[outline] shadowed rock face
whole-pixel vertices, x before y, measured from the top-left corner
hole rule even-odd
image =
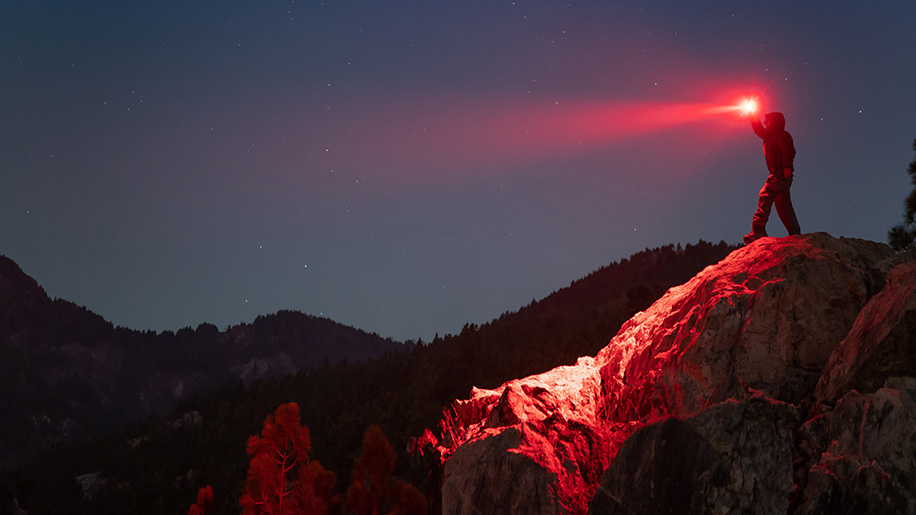
[[[836,403],[835,408],[809,420],[799,431],[799,492],[797,514],[850,513],[887,514],[916,513],[916,397],[916,378],[888,378],[885,387],[866,395],[852,390]]]
[[[863,391],[875,391],[883,385],[885,378],[895,376],[916,376],[916,291],[916,262],[908,262],[895,267],[888,276],[886,287],[868,303],[858,316],[853,327],[830,359],[817,386],[817,401],[821,403],[832,403],[852,389]]]
[[[491,511],[502,513],[524,513],[533,506],[537,506],[540,513],[559,513],[556,498],[551,488],[556,479],[553,473],[522,453],[512,452],[523,442],[519,429],[512,428],[464,445],[456,451],[450,460],[448,470],[476,470],[479,475],[488,477],[490,481],[483,482],[465,474],[454,476],[443,487],[443,503],[450,506],[450,513],[471,515],[479,512],[478,506],[488,506]],[[502,455],[505,459],[497,460],[488,459],[494,455]]]
[[[593,496],[592,513],[785,513],[795,495],[796,481],[808,482],[807,468],[797,464],[793,479],[793,455],[798,456],[793,430],[808,417],[800,406],[813,406],[815,389],[827,362],[846,363],[846,357],[832,356],[850,332],[866,305],[883,302],[897,306],[913,287],[904,271],[892,273],[892,288],[882,291],[895,254],[880,243],[815,234],[782,238],[765,238],[738,250],[679,287],[672,288],[655,304],[632,318],[597,356],[580,358],[576,364],[507,383],[494,390],[473,390],[470,399],[455,401],[454,414],[446,419],[440,448],[445,460],[443,513],[585,513]],[[882,314],[898,309],[888,353],[902,360],[912,340],[907,309],[882,307]],[[885,370],[864,360],[859,385],[883,384]],[[816,464],[825,445],[809,446],[808,468]],[[849,391],[851,382],[836,371],[838,386],[829,391]],[[860,332],[871,335],[872,322]],[[867,475],[855,479],[869,485]],[[830,425],[821,424],[820,438]]]
[[[743,402],[726,401],[683,420],[673,417],[643,427],[626,440],[609,468],[602,477],[599,489],[590,504],[589,513],[602,514],[656,513],[661,514],[698,514],[715,513],[718,506],[738,508],[741,513],[786,513],[794,488],[792,476],[794,430],[799,418],[798,409],[790,405],[761,398],[754,398]]]

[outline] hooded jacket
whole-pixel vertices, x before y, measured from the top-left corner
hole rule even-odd
[[[783,169],[788,168],[794,171],[794,160],[796,153],[792,137],[785,129],[785,119],[783,114],[778,112],[765,114],[766,128],[757,118],[751,121],[754,132],[763,140],[763,149],[768,170],[773,174],[781,177]]]

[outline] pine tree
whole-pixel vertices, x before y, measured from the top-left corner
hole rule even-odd
[[[207,512],[212,504],[214,496],[211,485],[208,485],[199,489],[196,503],[189,508],[188,515],[206,515]]]
[[[914,188],[906,199],[904,205],[905,209],[902,223],[890,229],[888,233],[888,242],[896,251],[904,251],[916,241],[916,188]],[[908,171],[912,182],[916,187],[916,159],[909,164]],[[916,140],[914,140],[913,147],[915,153],[916,151]]]
[[[395,452],[379,426],[370,426],[364,434],[362,452],[353,469],[353,482],[347,492],[347,504],[351,511],[357,515],[379,515],[383,514],[394,515],[425,515],[427,511],[426,499],[414,486],[392,478],[395,462]]]
[[[300,424],[299,407],[295,402],[280,405],[274,414],[268,416],[259,435],[250,435],[246,450],[251,458],[246,481],[240,499],[243,515],[288,515],[304,513],[328,513],[332,503],[330,494],[336,480],[334,474],[323,469],[317,461],[310,463],[308,453],[312,447],[308,428]]]
[[[325,470],[317,460],[310,462],[306,468],[300,472],[300,476],[295,493],[299,508],[303,514],[326,514],[331,512],[335,505],[337,500],[333,494],[333,490],[336,483],[336,475],[332,472]]]

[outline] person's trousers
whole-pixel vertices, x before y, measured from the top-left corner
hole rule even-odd
[[[801,234],[800,227],[791,201],[790,190],[792,178],[784,179],[771,174],[767,179],[759,194],[758,207],[754,214],[752,224],[755,229],[764,230],[768,221],[771,209],[774,204],[778,215],[789,235]]]

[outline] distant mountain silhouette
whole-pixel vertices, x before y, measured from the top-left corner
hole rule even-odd
[[[42,287],[9,258],[0,255],[0,435],[0,470],[54,444],[99,434],[124,423],[167,411],[175,401],[196,392],[215,389],[236,381],[246,382],[279,377],[342,361],[360,361],[410,347],[402,344],[321,318],[287,310],[257,318],[253,323],[236,325],[222,332],[213,324],[201,323],[196,329],[186,328],[173,332],[142,332],[114,326],[97,314],[64,300],[50,299]]]
[[[274,381],[257,381],[244,388],[240,383],[204,395],[194,395],[177,403],[172,413],[77,447],[60,447],[18,472],[15,480],[8,480],[23,508],[31,513],[87,511],[91,512],[168,513],[186,511],[200,487],[211,484],[215,493],[214,513],[238,513],[238,486],[246,473],[245,443],[248,436],[259,432],[262,420],[284,402],[298,403],[303,423],[310,428],[314,457],[338,476],[338,487],[346,491],[354,458],[358,456],[363,433],[369,425],[380,425],[398,453],[396,475],[423,489],[434,505],[439,481],[431,475],[428,458],[408,455],[409,444],[428,428],[435,428],[445,407],[468,394],[472,387],[494,388],[505,381],[575,362],[579,356],[595,354],[616,334],[623,322],[661,296],[668,288],[687,281],[705,267],[720,260],[737,247],[700,241],[697,245],[672,245],[646,250],[599,269],[551,295],[483,325],[467,324],[459,334],[438,336],[431,342],[420,342],[406,352],[391,353],[363,362],[323,366],[309,373],[299,373]],[[249,336],[257,333],[258,321],[242,328]],[[88,486],[87,479],[97,479],[98,491]],[[216,328],[200,329],[189,333],[214,333]],[[194,353],[195,359],[207,361],[207,353]]]

